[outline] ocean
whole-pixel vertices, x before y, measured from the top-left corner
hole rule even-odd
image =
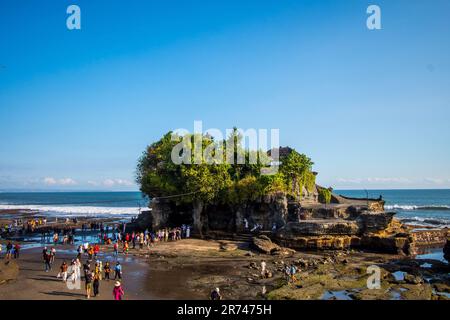
[[[119,217],[134,216],[139,214],[140,210],[148,207],[148,200],[139,192],[21,192],[9,193],[5,192],[0,194],[0,209],[25,209],[42,212],[50,216],[55,215],[70,217],[71,216],[101,216],[108,217],[110,216]]]
[[[450,189],[423,189],[419,190],[367,190],[369,198],[377,198],[381,195],[386,202],[384,210],[397,212],[396,217],[406,223],[414,225],[427,225],[441,228],[450,227]],[[345,196],[366,198],[366,191],[362,190],[335,190],[334,192]]]
[[[36,192],[24,193],[0,193],[0,209],[28,209],[43,212],[49,215],[78,216],[134,216],[138,214],[140,209],[145,209],[148,205],[148,200],[139,192]],[[378,198],[381,194],[386,203],[385,210],[397,212],[396,216],[405,222],[411,224],[418,224],[439,227],[450,227],[450,190],[367,190],[369,198]],[[335,190],[335,192],[346,196],[366,198],[366,192],[362,190]]]

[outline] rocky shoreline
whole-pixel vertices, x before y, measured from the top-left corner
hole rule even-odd
[[[184,239],[180,241],[171,241],[157,244],[148,251],[144,250],[131,249],[127,269],[132,270],[137,267],[147,272],[135,276],[130,284],[133,291],[133,299],[207,299],[211,288],[220,287],[225,299],[285,299],[368,300],[372,299],[393,300],[409,300],[413,299],[438,300],[450,298],[450,270],[447,262],[434,259],[425,259],[415,256],[421,247],[444,246],[443,239],[448,236],[447,229],[413,228],[400,225],[393,219],[388,222],[391,229],[400,233],[406,230],[414,243],[414,254],[407,255],[402,249],[388,253],[356,246],[346,246],[337,240],[346,235],[318,234],[316,240],[310,242],[315,237],[310,235],[301,251],[286,247],[281,238],[271,232],[247,233],[209,232],[204,239]],[[35,282],[20,260],[8,262],[0,259],[0,282],[2,287],[9,290],[20,290],[23,281],[39,287],[39,281]],[[367,282],[371,274],[367,271],[374,266],[380,269],[380,289],[368,289]],[[290,283],[285,276],[285,267],[293,264],[298,268],[297,281]],[[112,252],[112,245],[101,245],[106,256]],[[24,293],[20,296],[26,299],[37,298],[36,293]],[[371,228],[370,219],[355,226],[358,227]],[[267,264],[265,275],[261,274],[261,264],[262,260]],[[332,227],[349,232],[347,224]],[[60,248],[74,252],[75,246],[68,245]],[[29,257],[39,263],[39,252]],[[312,228],[319,233],[325,231]],[[448,257],[448,243],[446,247]]]

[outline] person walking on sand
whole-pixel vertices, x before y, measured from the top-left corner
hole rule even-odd
[[[20,244],[16,243],[14,247],[14,258],[17,259],[18,259],[20,255],[20,251],[21,247]]]
[[[50,256],[52,265],[54,263],[56,254],[56,250],[53,246],[50,251]]]
[[[92,285],[93,277],[92,272],[88,269],[86,270],[85,271],[85,286],[87,300],[88,298],[89,300],[92,292]]]
[[[212,300],[222,300],[222,297],[220,293],[220,289],[219,288],[215,288],[211,293],[210,298]]]
[[[100,278],[100,274],[98,273],[96,273],[93,278],[93,292],[95,298],[99,293]]]
[[[125,241],[124,244],[123,249],[123,253],[127,255],[129,250],[129,245],[127,241]]]
[[[11,254],[13,247],[12,243],[9,241],[6,247],[6,254],[5,258],[7,259],[11,259]]]
[[[122,287],[120,282],[118,281],[116,281],[113,291],[113,294],[114,300],[122,300],[124,295],[124,291]]]
[[[68,266],[66,262],[64,260],[60,267],[60,273],[58,273],[57,278],[63,277],[62,278],[62,279],[65,283],[67,279],[67,274]]]
[[[110,274],[111,270],[109,262],[106,262],[104,268],[105,275],[104,277],[105,281],[107,279],[109,282],[110,278]]]
[[[73,280],[74,284],[77,279],[81,279],[81,267],[82,265],[79,259],[78,258],[75,260],[74,267],[74,272],[75,276],[74,277],[74,282]]]
[[[116,278],[122,279],[122,267],[120,263],[121,262],[117,262],[115,268],[115,273],[114,280],[118,279]]]
[[[52,268],[51,261],[51,254],[46,251],[45,252],[44,258],[45,268],[45,272],[49,272]]]
[[[83,251],[83,246],[81,245],[79,245],[77,249],[77,257],[79,260],[82,256],[84,249]]]

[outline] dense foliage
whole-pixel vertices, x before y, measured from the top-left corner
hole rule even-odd
[[[318,191],[318,198],[319,202],[326,204],[329,204],[331,200],[332,192],[330,189],[323,188],[319,188]]]
[[[187,202],[199,200],[205,203],[243,203],[256,200],[262,196],[280,192],[287,194],[297,199],[301,197],[303,187],[312,192],[315,185],[315,175],[311,172],[313,163],[308,157],[293,150],[287,156],[280,158],[281,164],[277,173],[273,175],[261,175],[261,168],[267,167],[271,160],[265,151],[249,151],[242,148],[242,137],[237,129],[224,141],[217,142],[210,136],[199,136],[189,135],[182,137],[177,135],[174,140],[170,131],[158,141],[149,146],[138,162],[136,179],[143,193],[151,198],[175,196],[176,201]],[[201,149],[207,154],[195,159],[194,153],[186,155],[192,160],[190,164],[176,164],[172,161],[171,154],[175,147],[184,141],[186,146],[193,148],[196,137],[201,143]],[[245,159],[244,164],[229,164],[226,160],[227,154],[236,160],[239,155]],[[209,155],[214,159],[214,164],[210,164],[205,158]],[[258,160],[253,164],[249,164],[250,158]]]

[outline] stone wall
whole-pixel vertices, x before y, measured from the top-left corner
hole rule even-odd
[[[411,234],[417,246],[427,246],[444,245],[446,242],[449,235],[449,230],[445,228],[446,229],[432,229],[416,230],[412,230]]]

